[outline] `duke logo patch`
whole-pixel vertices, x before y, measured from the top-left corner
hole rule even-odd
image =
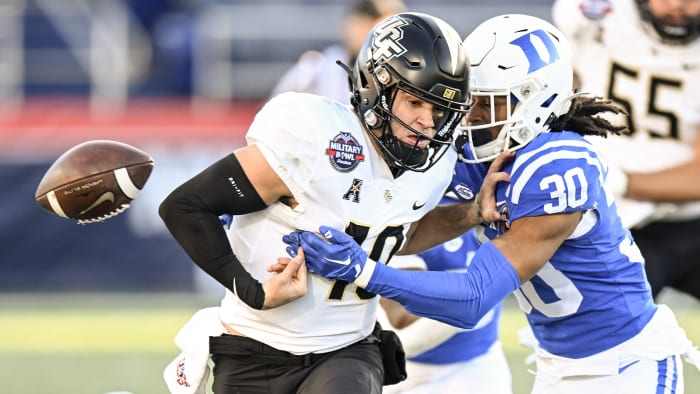
[[[363,148],[351,134],[346,132],[341,132],[330,141],[326,153],[329,157],[331,165],[337,170],[341,172],[347,172],[351,171],[362,161],[364,161],[365,157],[363,153]]]

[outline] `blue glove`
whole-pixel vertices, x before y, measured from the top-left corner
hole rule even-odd
[[[298,230],[294,231],[287,235],[283,236],[283,241],[289,245],[286,250],[289,255],[295,258],[299,245],[303,248],[306,260],[307,268],[311,271],[332,280],[341,280],[352,283],[362,271],[368,259],[368,255],[349,235],[327,226],[320,226],[321,236],[313,232]]]
[[[227,214],[223,214],[219,216],[219,219],[223,227],[227,228],[225,229],[230,229],[232,223],[233,217],[233,215]]]

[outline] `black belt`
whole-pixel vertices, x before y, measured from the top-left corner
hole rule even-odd
[[[212,354],[244,357],[252,362],[264,364],[307,367],[319,360],[332,354],[336,351],[324,353],[309,353],[301,355],[296,355],[286,351],[279,350],[249,337],[240,336],[228,334],[209,338],[209,350]],[[350,345],[377,343],[380,341],[379,333],[382,328],[377,324],[371,334],[362,340]]]

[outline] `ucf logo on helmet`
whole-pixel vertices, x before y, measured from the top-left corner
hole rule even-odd
[[[376,61],[385,61],[401,55],[407,51],[405,47],[400,44],[400,42],[403,38],[403,30],[400,28],[408,24],[406,21],[399,17],[395,17],[385,21],[382,25],[377,27],[372,43],[373,52],[372,53],[372,58]]]

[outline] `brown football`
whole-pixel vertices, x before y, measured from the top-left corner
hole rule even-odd
[[[144,186],[153,169],[154,161],[150,155],[140,149],[124,143],[108,140],[95,140],[82,143],[70,149],[60,156],[49,168],[40,182],[35,193],[36,202],[43,208],[61,217],[75,219],[82,224],[100,222],[117,215],[127,209],[130,203]]]

